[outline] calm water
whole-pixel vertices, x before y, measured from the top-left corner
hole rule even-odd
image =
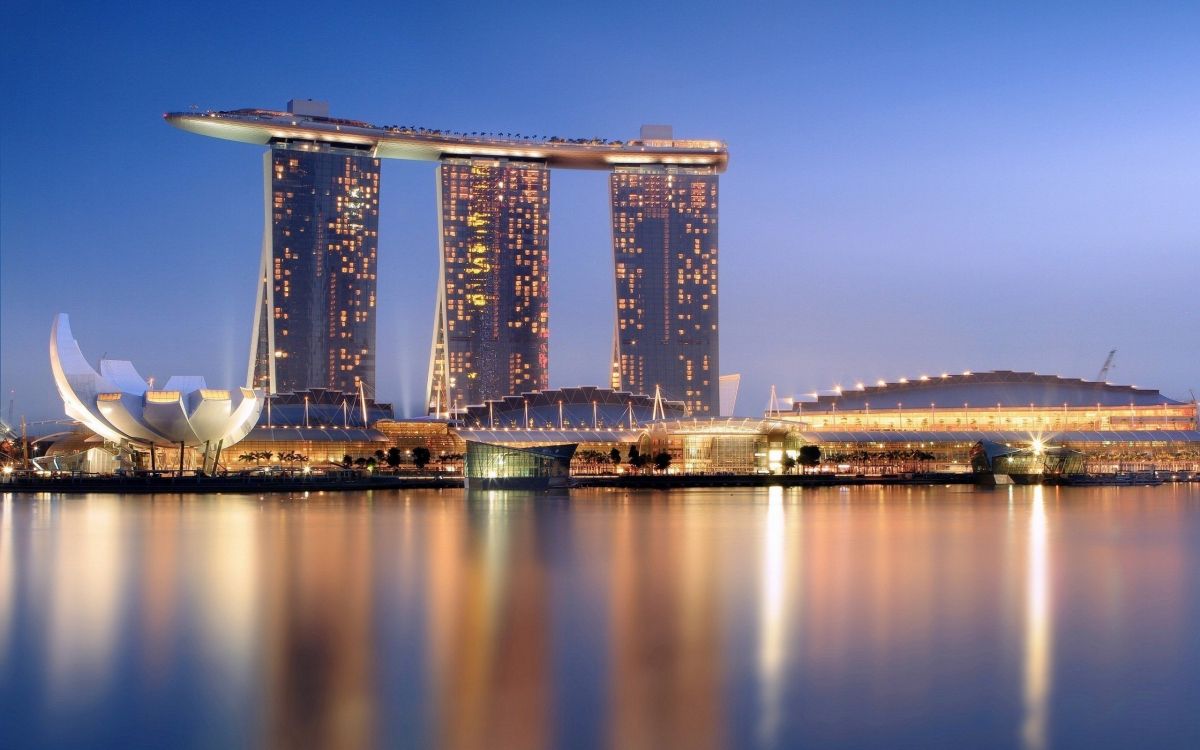
[[[1200,747],[1200,486],[1154,488],[1043,489],[889,488],[651,492],[579,491],[560,497],[447,491],[279,496],[3,496],[0,524],[0,747],[545,747],[664,748],[745,747]]]

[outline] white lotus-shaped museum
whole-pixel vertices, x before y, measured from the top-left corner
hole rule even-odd
[[[223,445],[227,447],[243,439],[256,424],[263,405],[263,392],[245,388],[226,390],[209,389],[201,376],[173,376],[159,389],[152,389],[129,361],[101,359],[99,374],[89,364],[71,333],[68,315],[58,314],[53,324],[50,341],[51,367],[66,413],[106,439],[119,443],[127,440],[145,444]]]

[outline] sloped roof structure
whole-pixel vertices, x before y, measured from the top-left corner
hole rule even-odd
[[[488,429],[508,427],[513,428],[559,426],[560,403],[563,427],[583,429],[629,427],[631,409],[633,425],[646,423],[654,418],[654,400],[652,396],[594,386],[578,386],[522,393],[467,407],[461,417],[461,423],[465,428]],[[686,410],[683,402],[662,399],[661,404],[664,418],[682,418]]]
[[[821,395],[814,401],[795,402],[792,411],[806,413],[838,411],[879,410],[928,407],[945,408],[1023,407],[1036,406],[1046,407],[1135,406],[1175,405],[1181,402],[1165,397],[1157,390],[1019,371],[997,370],[925,377]]]

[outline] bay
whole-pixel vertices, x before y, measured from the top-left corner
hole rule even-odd
[[[433,491],[263,495],[4,495],[0,520],[0,747],[509,747],[518,748],[891,747],[937,748],[1200,747],[1200,485],[1061,488],[879,487],[646,491],[578,490],[563,494]]]

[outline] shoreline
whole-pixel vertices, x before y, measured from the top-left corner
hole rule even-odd
[[[390,490],[395,489],[463,489],[463,478],[459,476],[431,476],[412,477],[373,477],[328,479],[309,477],[59,477],[15,478],[0,484],[0,492],[112,493],[131,494],[172,493],[196,494],[215,493],[261,493],[265,492]],[[570,488],[675,489],[706,487],[825,486],[974,484],[976,480],[972,474],[924,474],[873,476],[785,475],[635,475],[574,477]]]
[[[325,478],[308,476],[256,477],[231,476],[225,477],[44,477],[14,478],[0,482],[0,493],[12,492],[85,494],[90,493],[146,494],[161,493],[188,494],[241,493],[343,492],[369,490],[464,489],[462,476],[429,475],[425,476],[381,476],[346,478]],[[786,487],[985,485],[976,474],[947,472],[864,476],[850,475],[618,475],[573,477],[568,489],[590,489],[601,488],[670,490],[691,488]]]

